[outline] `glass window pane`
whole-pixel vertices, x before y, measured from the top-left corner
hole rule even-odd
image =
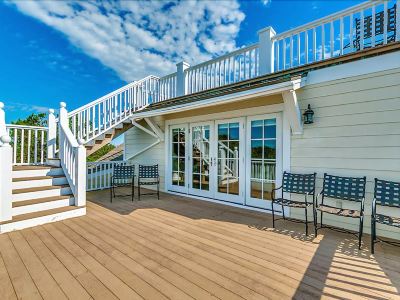
[[[202,159],[201,173],[207,175],[209,174],[209,163],[207,161],[203,160]]]
[[[172,172],[172,184],[174,185],[178,185],[179,183],[179,178],[180,180],[179,173],[180,172],[174,172],[176,171]]]
[[[239,178],[230,177],[228,181],[229,185],[228,189],[228,193],[234,195],[239,195]]]
[[[196,174],[193,174],[193,179],[192,184],[193,188],[198,189],[200,189],[200,175]]]
[[[173,129],[172,132],[172,137],[173,135],[172,141],[174,142],[178,142],[179,133],[179,129]]]
[[[184,172],[185,170],[185,158],[180,158],[179,161],[179,171]]]
[[[228,124],[219,124],[218,127],[218,140],[227,140],[228,138]]]
[[[185,144],[183,143],[179,143],[179,156],[184,157],[185,155]]]
[[[265,126],[264,129],[264,138],[276,138],[276,126],[274,125],[272,126]]]
[[[275,188],[275,184],[273,183],[264,183],[263,186],[263,199],[266,200],[272,200],[271,195],[272,190]]]
[[[275,173],[276,167],[276,163],[274,162],[264,162],[264,175],[263,179],[270,181],[272,181],[276,180],[276,171]]]
[[[251,183],[251,191],[250,191],[252,199],[253,198],[262,199],[262,185],[261,181],[256,180],[252,180]]]
[[[227,193],[227,180],[222,177],[223,176],[218,176],[218,192],[223,193]]]
[[[232,158],[238,158],[239,156],[239,141],[230,141],[229,144],[229,149],[230,149],[229,153],[229,157]]]
[[[201,186],[202,190],[207,190],[208,192],[209,188],[209,176],[205,176],[203,175],[201,176],[202,178]]]
[[[179,134],[179,142],[185,142],[185,129],[183,128],[181,128]]]
[[[200,173],[200,159],[198,158],[193,158],[193,173]]]
[[[263,172],[262,171],[262,160],[252,160],[251,163],[251,178],[262,179]]]
[[[264,123],[265,126],[270,125],[276,125],[276,119],[266,119],[265,118]]]
[[[252,140],[251,143],[251,158],[257,158],[261,159],[262,158],[262,154],[263,148],[262,140]]]
[[[276,141],[274,140],[265,140],[264,143],[264,159],[276,159]]]
[[[172,158],[172,170],[175,171],[179,171],[178,160],[178,158]]]
[[[185,176],[184,172],[179,172],[179,178],[180,176],[179,182],[179,186],[184,186],[185,184]]]
[[[229,126],[229,139],[232,140],[239,140],[239,123],[230,123]]]
[[[262,132],[263,130],[263,121],[261,120],[251,121],[251,139],[258,139],[262,138],[263,134]]]

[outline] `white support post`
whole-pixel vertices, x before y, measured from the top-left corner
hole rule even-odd
[[[56,154],[56,141],[57,129],[56,118],[54,114],[54,109],[49,109],[48,120],[48,124],[47,145],[47,159],[51,159],[55,158]]]
[[[76,156],[76,174],[75,199],[75,206],[85,206],[86,204],[86,149],[84,145],[84,140],[79,138],[78,142],[79,146],[74,150],[77,151]]]
[[[258,31],[259,41],[259,75],[269,74],[274,72],[274,61],[275,63],[274,54],[274,42],[272,39],[276,34],[272,27],[267,27]]]
[[[177,67],[177,72],[176,91],[176,96],[178,97],[187,94],[188,90],[188,86],[186,78],[185,70],[189,68],[190,66],[189,64],[183,61],[176,65]]]
[[[0,145],[0,208],[0,222],[7,221],[12,219],[12,156],[13,158],[12,148],[9,144],[11,140],[10,136],[6,134],[0,137],[1,144]]]

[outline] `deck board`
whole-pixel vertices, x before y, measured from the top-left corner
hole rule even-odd
[[[0,235],[0,291],[3,299],[25,298],[30,299],[210,299],[282,299],[355,298],[400,299],[400,249],[389,245],[378,245],[374,257],[369,251],[369,235],[364,238],[362,250],[358,250],[356,238],[351,235],[323,230],[316,239],[312,234],[306,238],[303,225],[285,222],[277,222],[277,229],[272,229],[270,215],[162,193],[160,202],[153,196],[144,196],[141,201],[130,202],[127,197],[116,199],[110,204],[108,191],[88,192],[87,215],[16,232]]]

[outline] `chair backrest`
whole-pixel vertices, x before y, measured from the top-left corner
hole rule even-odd
[[[326,197],[354,201],[361,201],[365,197],[365,193],[366,177],[352,178],[354,177],[343,177],[325,174],[324,175],[323,189],[324,191],[323,196]]]
[[[115,165],[114,167],[113,174],[113,178],[116,179],[131,179],[134,177],[135,171],[135,166],[133,165],[128,166],[124,165]]]
[[[315,185],[316,173],[310,174],[299,174],[289,173],[285,171],[283,174],[282,189],[283,192],[293,193],[304,194],[314,191],[315,187]]]
[[[383,206],[400,207],[400,182],[394,182],[382,180],[375,178],[375,182],[374,197],[376,199],[376,203]]]
[[[157,178],[159,177],[158,164],[156,165],[139,165],[139,178]]]

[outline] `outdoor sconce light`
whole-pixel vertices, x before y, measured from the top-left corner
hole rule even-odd
[[[310,104],[308,104],[308,108],[307,109],[304,113],[303,115],[304,117],[304,124],[311,124],[315,121],[313,119],[314,113],[314,112],[311,108]]]

